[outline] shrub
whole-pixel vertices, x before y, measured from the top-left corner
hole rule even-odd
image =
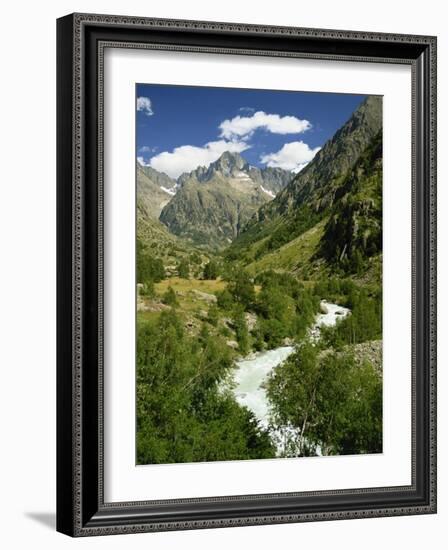
[[[178,276],[181,278],[188,279],[190,274],[190,267],[188,261],[184,259],[183,259],[179,262],[177,270],[178,272]]]
[[[211,260],[205,265],[204,270],[204,279],[208,280],[212,280],[216,279],[219,275],[219,268],[217,263]]]
[[[162,297],[162,302],[167,305],[174,307],[178,305],[177,296],[176,298],[176,293],[173,288],[170,285],[167,290],[165,292]]]
[[[217,304],[219,308],[228,311],[233,307],[235,302],[234,303],[233,295],[226,289],[216,293],[217,299]]]
[[[140,289],[140,295],[146,297],[154,298],[156,294],[154,286],[154,282],[151,280],[147,280]]]

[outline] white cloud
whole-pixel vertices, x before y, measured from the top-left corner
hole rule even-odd
[[[154,147],[147,146],[143,146],[138,149],[140,153],[151,153],[156,152],[158,148],[156,146]]]
[[[152,168],[165,173],[171,177],[176,178],[185,172],[190,172],[200,166],[207,166],[219,158],[225,151],[234,152],[241,152],[251,147],[246,142],[233,140],[231,141],[219,140],[206,143],[203,147],[188,145],[177,147],[171,152],[166,151],[154,156],[150,159],[149,164]]]
[[[219,126],[221,131],[219,140],[207,142],[204,146],[184,145],[175,148],[171,151],[165,151],[155,155],[147,162],[143,156],[137,156],[138,163],[142,166],[149,166],[174,178],[178,177],[183,173],[190,172],[200,166],[206,166],[215,161],[226,151],[240,153],[250,148],[249,140],[257,129],[263,129],[275,134],[298,134],[309,130],[312,126],[308,120],[301,120],[294,116],[281,116],[277,114],[269,114],[262,111],[253,112],[251,107],[242,107],[239,111],[252,112],[246,116],[237,116],[231,119],[224,120]],[[300,171],[314,156],[320,148],[310,149],[308,145],[300,141],[285,144],[278,152],[264,155],[260,159],[262,163],[272,167],[279,167],[296,172]],[[138,97],[137,102],[137,110],[144,112],[150,117],[153,113],[151,101],[148,97]],[[157,149],[142,145],[138,153],[154,153]]]
[[[307,144],[302,141],[297,141],[284,144],[282,148],[279,151],[261,156],[260,161],[270,167],[277,167],[297,173],[301,171],[314,157],[321,147],[318,147],[311,149]]]
[[[228,139],[247,139],[258,129],[264,129],[272,133],[281,134],[302,133],[311,128],[311,123],[307,120],[301,120],[294,116],[281,116],[277,114],[269,114],[262,111],[258,111],[250,116],[237,116],[231,119],[227,119],[222,122],[219,127],[221,131],[220,137]]]
[[[154,113],[152,109],[152,103],[149,97],[146,97],[142,96],[137,98],[137,111],[141,111],[143,112],[148,116],[152,116]]]
[[[144,167],[146,166],[150,166],[149,162],[147,162],[145,161],[143,156],[137,156],[137,162],[138,162],[140,166]]]

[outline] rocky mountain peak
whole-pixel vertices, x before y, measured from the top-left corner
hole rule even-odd
[[[233,153],[226,150],[217,160],[211,163],[208,167],[200,166],[190,173],[181,175],[178,181],[181,184],[188,179],[193,177],[200,182],[207,182],[213,179],[215,175],[219,175],[225,178],[239,177],[242,172],[247,173],[249,169],[249,166],[246,160],[238,153]]]
[[[235,172],[246,171],[250,168],[246,160],[238,153],[234,153],[227,151],[225,151],[218,160],[211,164],[209,168],[215,171],[220,171],[224,176],[229,177],[234,176]]]
[[[207,167],[200,167],[188,174],[181,175],[178,179],[178,192],[162,210],[160,219],[173,234],[186,236],[196,244],[220,248],[229,244],[237,235],[259,206],[271,200],[291,180],[291,173],[281,169],[262,169],[250,166],[240,154],[226,151],[215,161]]]

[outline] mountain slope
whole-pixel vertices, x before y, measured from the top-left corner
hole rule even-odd
[[[164,174],[158,172],[150,167],[142,167],[137,164],[137,238],[139,245],[150,254],[152,258],[162,259],[168,272],[173,270],[179,261],[190,256],[194,251],[188,244],[169,232],[166,227],[158,219],[163,206],[167,204],[177,190],[177,182]]]
[[[242,259],[248,263],[256,259],[252,251],[256,248],[258,257],[270,253],[314,226],[326,215],[340,195],[340,189],[345,177],[364,151],[382,128],[382,98],[369,96],[358,108],[349,119],[324,146],[307,166],[269,203],[261,207],[254,215],[229,249],[229,257]],[[255,246],[263,239],[263,247]]]
[[[163,207],[166,205],[175,193],[177,188],[176,181],[165,174],[159,172],[148,166],[143,167],[137,163],[137,210],[144,216],[157,220]]]
[[[200,167],[189,174],[182,175],[178,180],[179,190],[161,212],[160,221],[166,225],[172,233],[190,239],[193,243],[218,249],[228,245],[239,233],[243,227],[260,206],[272,199],[291,179],[291,173],[277,168],[269,168],[262,170],[251,166],[238,154],[226,152],[208,167]]]
[[[324,232],[324,229],[327,218],[325,218],[305,232],[273,251],[260,257],[251,263],[247,265],[246,269],[253,277],[264,271],[272,270],[299,274],[301,279],[313,278],[313,274],[320,270],[322,262],[315,261],[317,252]]]
[[[337,194],[340,198],[334,204],[331,210],[329,219],[325,226],[317,255],[325,259],[329,264],[340,267],[345,271],[357,272],[365,260],[382,252],[382,134],[378,132],[356,163],[354,167],[347,175]]]
[[[380,280],[381,274],[382,232],[382,134],[381,129],[363,152],[354,166],[346,175],[335,194],[332,207],[326,210],[326,216],[306,231],[275,249],[263,254],[266,238],[252,245],[251,250],[255,259],[246,266],[247,271],[253,275],[271,269],[295,273],[302,279],[314,279],[320,276],[333,274],[346,275],[372,282]]]

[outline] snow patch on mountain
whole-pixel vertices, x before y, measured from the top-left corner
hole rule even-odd
[[[160,189],[169,194],[172,196],[174,196],[176,193],[176,188],[172,189],[169,189],[163,186],[160,186]]]
[[[272,198],[275,198],[276,195],[271,191],[265,188],[261,185],[260,186],[262,191],[264,192]]]
[[[244,180],[251,180],[250,176],[246,173],[241,171],[242,172],[238,172],[235,176],[236,178]]]

